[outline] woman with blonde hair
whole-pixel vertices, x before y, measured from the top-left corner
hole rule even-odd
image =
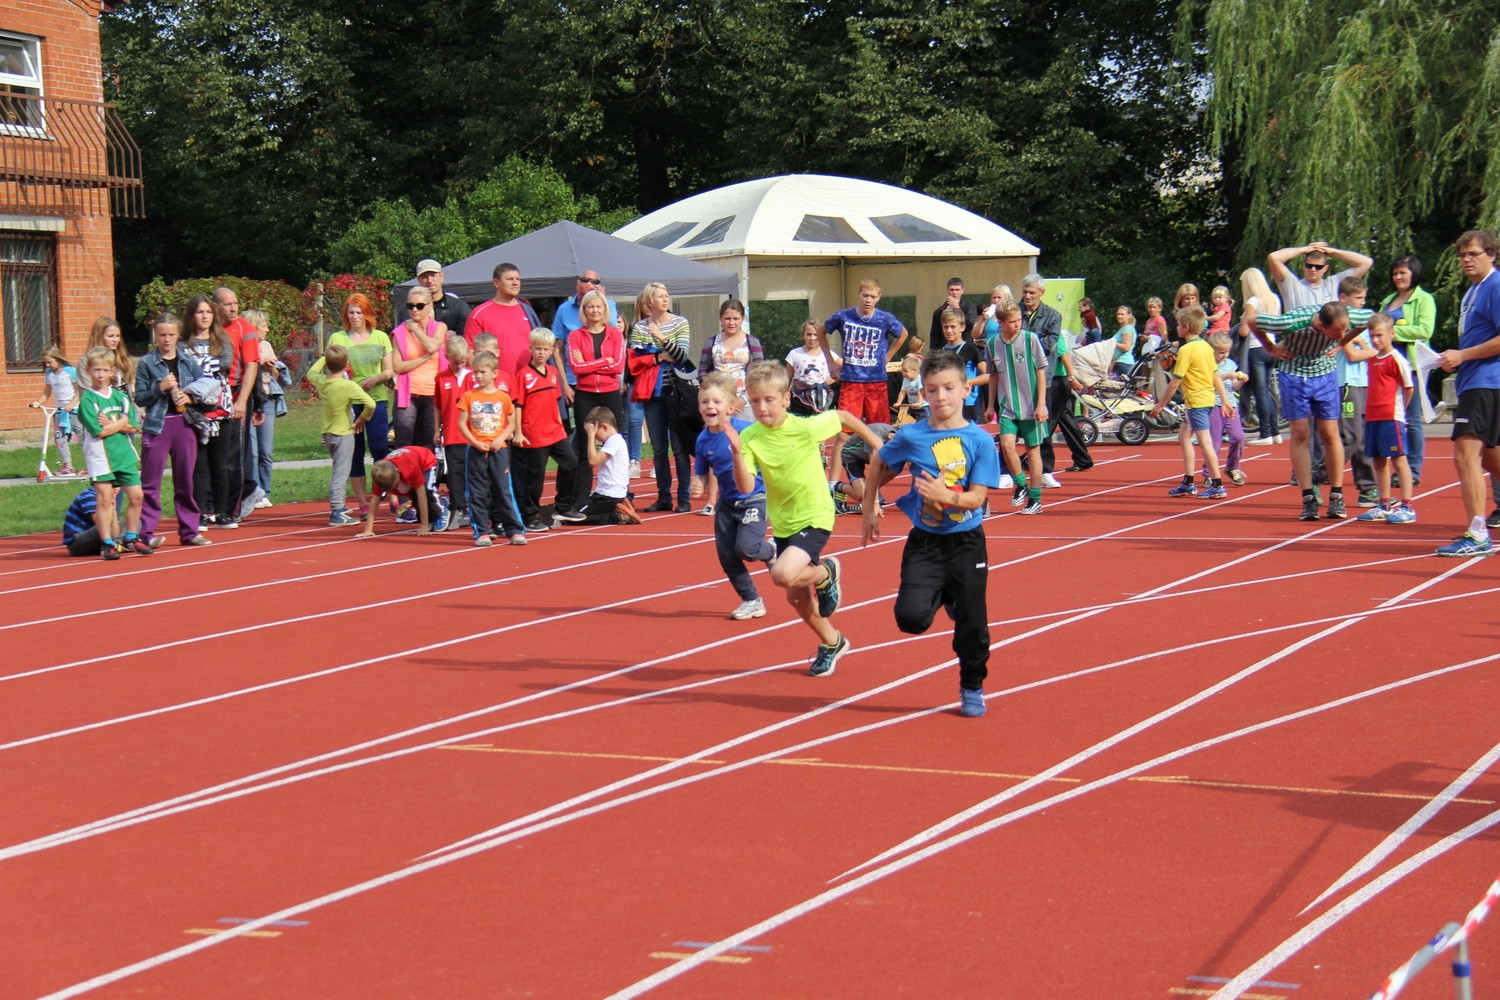
[[[1249,349],[1245,370],[1249,377],[1245,388],[1254,402],[1255,422],[1252,426],[1259,428],[1259,436],[1249,443],[1260,445],[1270,445],[1280,441],[1280,419],[1275,390],[1275,361],[1258,339],[1251,337],[1249,329],[1241,324],[1239,331],[1241,338],[1248,338]],[[1281,301],[1271,288],[1263,272],[1252,266],[1241,273],[1240,280],[1243,304],[1252,307],[1258,315],[1280,315],[1282,311]]]
[[[677,369],[687,365],[689,356],[690,327],[687,319],[671,312],[671,299],[667,288],[659,282],[651,282],[644,287],[637,299],[637,320],[630,331],[628,367],[633,376],[631,398],[643,407],[643,415],[653,452],[654,474],[659,499],[647,511],[689,513],[690,461],[688,447],[672,425],[670,407]],[[677,475],[677,500],[673,503],[672,482],[673,461],[669,455],[669,444]]]
[[[115,387],[125,388],[129,391],[133,390],[136,361],[129,354],[123,342],[122,330],[117,320],[107,316],[100,316],[93,324],[84,353],[96,347],[103,347],[113,354],[115,369]],[[81,376],[86,369],[81,360],[77,368]]]

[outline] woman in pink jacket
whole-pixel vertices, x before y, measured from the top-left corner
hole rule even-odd
[[[568,339],[568,357],[577,381],[574,397],[575,430],[574,445],[576,454],[587,455],[583,433],[587,414],[596,406],[606,407],[614,414],[617,427],[625,427],[622,381],[626,363],[626,340],[621,330],[608,324],[608,304],[604,295],[596,289],[586,293],[580,303],[581,327],[572,331]],[[593,490],[592,475],[585,472],[585,465],[580,462],[577,503],[580,507]]]

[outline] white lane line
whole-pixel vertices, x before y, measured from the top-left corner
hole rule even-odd
[[[1049,797],[954,834],[840,884],[697,952],[611,995],[604,1000],[631,1000],[709,961],[716,956],[750,942],[824,906],[916,864],[1001,827],[1198,752],[1249,735],[1474,666],[1500,660],[1500,653],[1437,669],[1330,701],[1195,743]],[[1257,964],[1234,981],[1241,993],[1280,963]],[[1221,990],[1215,1000],[1231,1000],[1240,993],[1226,994]]]
[[[1325,913],[1302,928],[1214,993],[1210,1000],[1236,1000],[1259,979],[1276,968],[1331,928],[1391,886],[1427,864],[1500,823],[1500,810],[1496,810],[1421,851],[1344,899]],[[1381,970],[1371,970],[1378,976]]]
[[[1336,880],[1298,914],[1303,914],[1377,866],[1400,847],[1405,841],[1424,827],[1428,821],[1500,760],[1500,743],[1497,743],[1432,799],[1423,805],[1420,809]]]
[[[385,600],[362,604],[357,607],[340,607],[320,612],[257,623],[241,627],[82,659],[7,675],[0,675],[0,683],[36,676],[131,656],[159,652],[166,649],[212,641],[249,632],[255,632],[332,617],[350,615],[388,606],[408,603],[413,599],[411,594]],[[712,538],[674,544],[643,551],[638,550],[578,563],[562,568],[553,567],[425,592],[420,596],[428,598],[460,593],[471,590],[543,577],[553,577],[564,571],[581,569],[702,544]],[[322,676],[322,672],[308,676]]]
[[[1019,795],[1088,761],[1140,733],[1189,710],[1227,689],[1298,652],[1303,649],[1365,620],[1370,614],[1363,613],[1331,625],[1284,647],[1229,676],[1047,768],[1039,774],[934,824],[834,878],[841,879],[877,865],[917,847]],[[1471,562],[1461,562],[1380,605],[1390,608],[1464,570]],[[1172,589],[1172,583],[1152,590],[1157,593]],[[1200,573],[1189,577],[1195,579],[1204,575]]]

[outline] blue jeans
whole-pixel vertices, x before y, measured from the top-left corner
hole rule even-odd
[[[628,395],[625,400],[626,432],[627,449],[629,460],[633,462],[639,462],[642,454],[642,429],[645,419],[644,415],[645,407],[643,402],[630,399]],[[657,440],[654,432],[651,440]]]
[[[1273,436],[1277,430],[1279,416],[1272,397],[1271,382],[1275,375],[1275,359],[1262,347],[1250,347],[1248,361],[1249,387],[1253,393],[1257,421],[1260,436]]]
[[[259,411],[264,415],[264,420],[259,426],[255,426],[252,419],[246,421],[245,430],[248,450],[247,473],[254,483],[268,494],[271,490],[275,424],[274,402],[267,400]]]
[[[1414,372],[1413,377],[1417,387],[1407,408],[1406,427],[1409,465],[1414,484],[1420,480],[1425,454],[1425,431],[1423,420],[1421,400],[1419,394],[1424,391],[1424,377]],[[1496,492],[1496,497],[1500,498],[1500,481],[1492,484]],[[1500,506],[1500,499],[1497,500],[1497,506]]]
[[[351,477],[363,479],[366,475],[365,460],[367,448],[371,458],[375,461],[384,460],[390,449],[389,442],[388,401],[381,401],[376,404],[375,413],[362,430],[354,435],[354,448],[351,464]]]
[[[678,435],[670,429],[671,422],[668,401],[662,397],[656,397],[644,402],[644,415],[653,449],[655,477],[659,500],[668,501],[672,499],[672,471],[674,458],[677,477],[677,502],[681,504],[689,501],[689,483],[691,459]],[[669,444],[673,456],[669,458]]]

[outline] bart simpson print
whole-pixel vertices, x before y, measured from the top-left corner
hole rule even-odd
[[[932,453],[939,475],[945,486],[961,491],[959,484],[965,482],[967,475],[967,462],[960,438],[955,436],[940,439],[932,446]],[[940,526],[945,519],[960,523],[969,516],[969,512],[956,508],[950,508],[928,501],[923,504],[921,518],[923,524],[934,528]]]

